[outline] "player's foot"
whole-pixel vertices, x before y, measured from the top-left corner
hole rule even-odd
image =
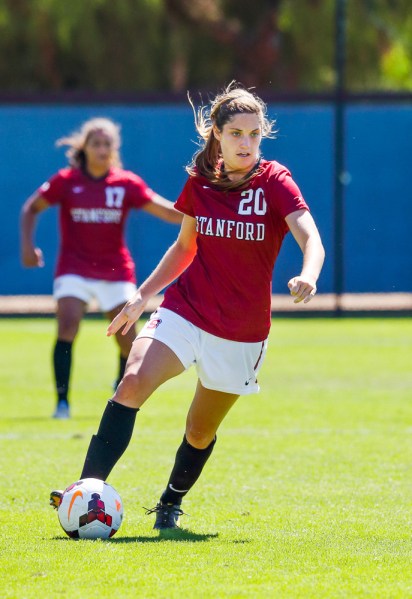
[[[55,509],[57,509],[60,505],[62,500],[63,492],[62,490],[55,490],[50,493],[50,498],[49,502],[51,506]]]
[[[153,528],[158,530],[171,529],[179,528],[179,520],[181,515],[184,515],[184,513],[181,509],[180,505],[176,504],[162,504],[160,501],[154,508],[150,509],[144,508],[146,511],[146,516],[155,513],[156,515],[156,519]]]
[[[54,420],[55,419],[69,419],[70,417],[70,410],[68,402],[64,400],[59,400],[57,404],[56,409],[53,415]]]

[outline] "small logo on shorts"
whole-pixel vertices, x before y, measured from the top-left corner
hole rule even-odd
[[[163,319],[152,319],[148,322],[147,327],[149,329],[154,329],[158,327],[161,324],[162,320]]]
[[[252,377],[249,377],[249,379],[245,381],[245,386],[248,386],[249,385],[251,380],[255,379],[256,384],[257,382],[257,381],[255,377],[254,376],[250,376]]]

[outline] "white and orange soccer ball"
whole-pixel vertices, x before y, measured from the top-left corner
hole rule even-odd
[[[89,539],[107,539],[113,536],[120,528],[123,517],[123,504],[119,495],[113,487],[107,483],[98,479],[86,478],[73,483],[65,489],[58,510],[58,516],[60,524],[67,535],[72,538]]]

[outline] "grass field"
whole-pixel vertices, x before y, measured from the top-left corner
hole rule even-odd
[[[109,479],[122,496],[126,515],[119,533],[110,541],[74,541],[65,536],[48,501],[49,490],[71,484],[79,476],[89,439],[95,431],[112,386],[117,358],[113,342],[104,336],[105,324],[98,320],[85,320],[76,346],[72,387],[72,420],[54,422],[50,417],[54,402],[50,368],[55,322],[47,319],[3,319],[0,323],[1,381],[0,468],[2,499],[0,506],[0,594],[2,598],[64,597],[177,598],[402,598],[412,597],[412,456],[412,321],[407,319],[287,319],[274,321],[268,354],[260,376],[261,394],[240,399],[221,427],[215,451],[202,476],[184,503],[186,529],[162,539],[152,528],[154,518],[146,516],[141,506],[153,507],[164,487],[183,432],[184,419],[196,377],[191,371],[163,386],[138,415],[133,441]]]

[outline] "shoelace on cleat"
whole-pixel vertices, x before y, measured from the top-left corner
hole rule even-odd
[[[184,511],[177,507],[173,504],[169,505],[164,505],[158,504],[153,508],[147,508],[143,506],[142,507],[145,511],[145,515],[149,515],[153,513],[159,513],[165,511],[174,511],[172,512],[178,515],[178,516],[187,515]]]

